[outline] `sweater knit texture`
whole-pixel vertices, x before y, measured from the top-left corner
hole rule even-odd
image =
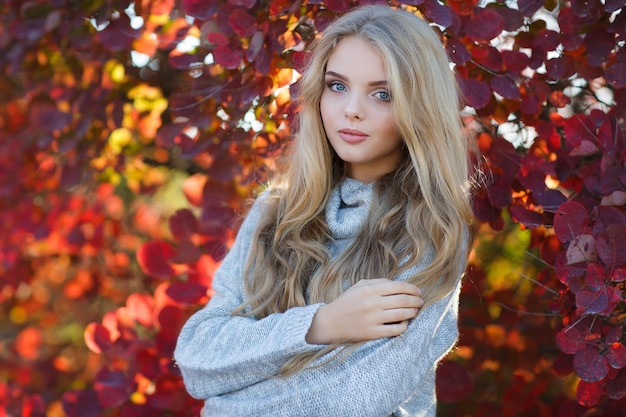
[[[187,390],[193,397],[204,400],[203,416],[337,417],[382,417],[397,416],[432,417],[436,416],[435,371],[438,363],[454,345],[458,337],[458,302],[461,282],[460,275],[455,288],[448,296],[424,308],[401,336],[374,340],[362,344],[340,363],[303,370],[290,377],[275,377],[284,363],[296,354],[318,351],[326,346],[309,344],[304,340],[315,314],[323,304],[313,304],[270,315],[260,320],[249,317],[231,316],[232,311],[243,303],[245,295],[242,274],[254,230],[263,214],[265,195],[258,198],[244,221],[233,246],[214,275],[213,282],[214,294],[208,304],[189,319],[180,333],[174,357],[182,373]],[[331,192],[326,208],[326,219],[334,240],[330,251],[335,256],[353,242],[367,215],[372,195],[372,185],[348,178]],[[418,265],[392,279],[405,280],[432,261],[432,253],[426,253]]]

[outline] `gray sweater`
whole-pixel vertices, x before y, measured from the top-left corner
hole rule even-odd
[[[298,307],[258,320],[249,317],[231,316],[232,311],[244,301],[242,270],[250,245],[252,234],[263,212],[263,195],[252,207],[240,229],[236,241],[213,278],[214,295],[206,306],[191,317],[181,331],[174,356],[183,376],[186,388],[193,397],[205,400],[203,416],[337,417],[420,416],[434,417],[436,413],[435,372],[437,364],[456,342],[458,335],[458,301],[461,282],[459,277],[455,290],[445,298],[422,310],[402,336],[375,340],[362,344],[341,363],[302,371],[290,377],[274,377],[286,360],[299,353],[317,351],[325,346],[309,344],[304,340],[315,314],[322,303]],[[354,239],[366,216],[371,198],[372,185],[348,179],[331,193],[326,209],[326,219],[334,237],[332,253],[339,253]],[[419,266],[393,279],[406,279],[429,262],[433,254],[427,254]]]

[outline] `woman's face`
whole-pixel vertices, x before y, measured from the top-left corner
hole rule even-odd
[[[394,170],[403,158],[402,140],[394,126],[392,114],[391,95],[387,82],[383,60],[379,52],[367,42],[357,37],[349,37],[341,40],[328,60],[325,76],[326,85],[321,98],[320,108],[323,125],[330,144],[341,159],[347,163],[349,177],[365,182],[370,182],[381,176]]]

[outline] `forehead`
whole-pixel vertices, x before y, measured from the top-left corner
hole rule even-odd
[[[369,81],[377,80],[384,80],[386,77],[385,67],[382,55],[376,48],[364,39],[355,36],[351,36],[341,40],[329,58],[326,70],[341,74],[349,78],[362,79]]]

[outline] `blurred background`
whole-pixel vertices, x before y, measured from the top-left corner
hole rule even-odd
[[[3,0],[0,9],[0,416],[198,416],[202,404],[187,395],[171,355],[183,321],[211,297],[211,277],[233,238],[246,200],[259,190],[290,139],[297,110],[298,80],[314,37],[345,10],[377,0],[84,0]],[[389,0],[381,3],[408,9],[426,18],[440,33],[467,102],[463,114],[469,140],[476,140],[482,153],[485,186],[477,191],[474,209],[482,228],[465,282],[460,313],[461,338],[455,351],[440,365],[437,382],[440,416],[626,416],[626,315],[624,298],[626,275],[626,152],[624,146],[624,116],[626,112],[626,0],[584,1]]]

